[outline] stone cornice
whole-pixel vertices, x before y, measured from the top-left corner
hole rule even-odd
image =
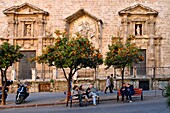
[[[158,14],[158,12],[157,11],[150,8],[151,7],[144,6],[140,4],[136,4],[136,5],[128,7],[118,12],[119,15],[152,15],[157,16]]]
[[[103,24],[102,20],[101,20],[94,16],[89,13],[83,9],[81,9],[79,10],[71,15],[72,16],[67,16],[69,17],[65,18],[65,21],[69,24],[80,17],[84,15],[86,15],[95,20],[98,22],[101,22],[99,23]]]
[[[7,15],[10,14],[25,15],[26,15],[30,14],[28,15],[33,14],[40,14],[49,15],[49,13],[35,6],[28,3],[25,3],[20,5],[14,6],[13,6],[4,10],[3,13]],[[31,9],[31,12],[30,10],[26,12],[19,12],[21,11],[23,7],[27,7]]]

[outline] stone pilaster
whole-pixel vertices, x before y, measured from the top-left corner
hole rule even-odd
[[[15,24],[15,20],[11,17],[15,17],[14,16],[12,13],[10,16],[9,14],[8,20],[8,24],[9,36],[8,35],[9,39],[9,43],[12,44],[14,43],[14,38],[13,40],[14,36]]]
[[[54,80],[58,78],[58,70],[55,66],[53,69],[53,78]]]
[[[36,68],[32,68],[31,70],[32,74],[32,80],[35,81],[36,81],[37,76],[37,72]]]
[[[11,71],[11,77],[13,81],[16,80],[16,71],[17,70],[13,69]]]
[[[127,15],[124,15],[123,19],[122,20],[123,33],[123,38],[127,38],[126,37],[128,34],[127,35],[128,31],[128,22]]]

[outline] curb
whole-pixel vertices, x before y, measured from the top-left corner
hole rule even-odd
[[[11,105],[7,106],[9,105],[0,106],[0,109],[4,109],[17,108],[22,108],[35,107],[49,106],[61,105],[66,104],[65,100],[64,102],[60,102],[50,103],[39,104],[35,104],[21,105],[15,105],[9,106]],[[111,98],[113,99],[109,98],[105,98],[107,99],[100,99],[100,101],[105,101],[116,100],[116,98]],[[149,96],[144,96],[147,97],[151,97]],[[78,102],[74,102],[72,103],[76,103]],[[68,105],[68,107],[69,107],[69,106]]]
[[[33,104],[23,105],[19,105],[5,106],[0,106],[0,109],[4,109],[15,108],[21,108],[34,107],[47,106],[51,106],[58,105],[67,104],[64,102],[55,102],[57,103],[52,103],[38,104]]]
[[[35,104],[21,105],[15,105],[9,106],[3,105],[5,106],[0,106],[0,109],[4,109],[17,108],[21,108],[34,107],[48,106],[62,105],[67,103],[65,102],[57,102],[55,103],[51,103],[39,104]],[[102,99],[99,101],[105,101],[114,100],[116,99]],[[78,102],[74,102],[72,103],[76,103]]]

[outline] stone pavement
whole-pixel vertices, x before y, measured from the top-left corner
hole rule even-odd
[[[15,98],[16,94],[9,94],[6,101],[6,105],[2,106],[3,105],[0,105],[0,109],[15,108],[33,107],[42,106],[59,105],[64,105],[66,104],[65,97],[66,99],[66,95],[62,92],[40,92],[38,93],[30,93],[29,97],[25,100],[27,101],[23,103],[18,105],[15,104]],[[104,94],[104,92],[99,92],[100,96],[100,101],[103,101],[112,100],[116,99],[117,93],[117,91],[112,92],[114,93],[110,93]],[[161,96],[161,90],[152,90],[148,91],[143,91],[144,99],[145,101],[145,97]]]

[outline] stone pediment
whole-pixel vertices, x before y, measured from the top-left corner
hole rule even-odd
[[[120,16],[121,15],[126,15],[124,14],[129,15],[152,15],[157,16],[158,14],[158,12],[157,11],[150,8],[151,7],[144,6],[140,4],[136,4],[136,5],[128,7],[118,12]]]
[[[102,23],[102,21],[96,17],[90,14],[86,11],[83,9],[81,9],[79,10],[70,16],[66,18],[65,19],[66,22],[70,24],[70,23],[83,16],[84,15],[86,15],[91,18],[98,22],[98,21]]]
[[[14,6],[13,6],[4,10],[3,13],[6,14],[43,14],[48,15],[48,12],[45,11],[39,8],[28,3],[23,3],[25,4]]]

